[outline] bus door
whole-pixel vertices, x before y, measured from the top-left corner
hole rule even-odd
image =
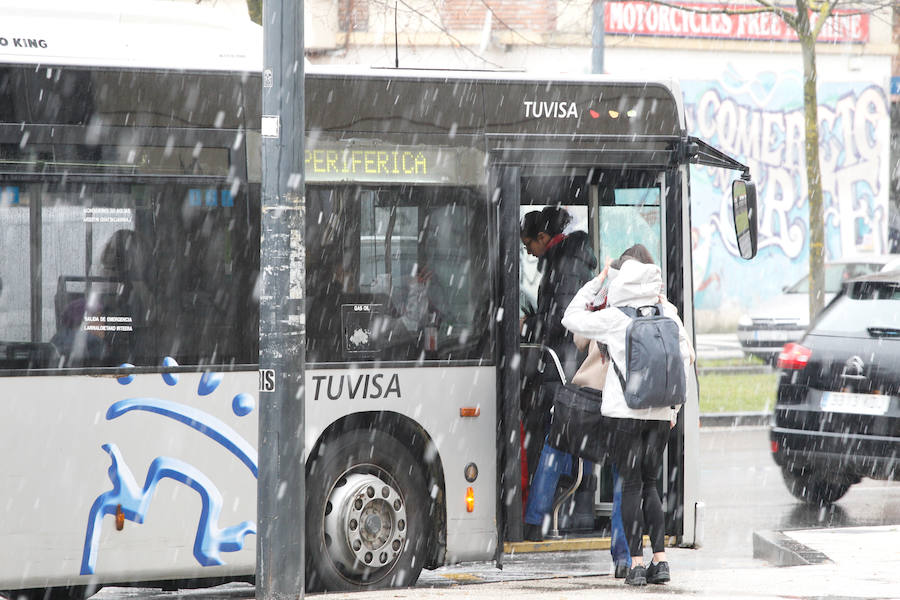
[[[542,153],[543,164],[501,164],[512,156],[521,158],[522,154],[508,152],[493,155],[492,184],[497,193],[501,289],[500,352],[509,360],[499,359],[501,399],[498,446],[503,506],[498,510],[505,518],[501,533],[506,541],[521,541],[524,532],[523,509],[528,490],[528,476],[539,457],[544,438],[536,433],[533,421],[540,418],[527,414],[530,409],[544,415],[552,402],[552,393],[541,395],[537,381],[552,382],[555,365],[548,364],[547,353],[521,335],[520,318],[537,303],[539,281],[538,260],[527,253],[519,238],[519,223],[526,213],[549,206],[561,206],[572,216],[565,233],[586,232],[599,270],[607,259],[614,259],[633,244],[644,244],[662,270],[668,293],[679,307],[685,297],[681,289],[684,256],[679,252],[665,252],[665,248],[681,248],[681,210],[669,210],[680,205],[680,185],[675,185],[679,171],[665,165],[629,164],[627,154],[618,153],[615,158],[603,156],[598,152],[587,158],[581,152],[558,151]],[[597,468],[587,477],[595,476],[594,523],[588,524],[582,519],[573,519],[571,531],[566,532],[565,519],[560,520],[564,535],[607,534],[612,505],[612,479],[609,467]],[[677,535],[681,520],[675,518],[680,501],[681,444],[672,445],[666,475],[659,480],[668,482],[666,493],[670,533]],[[584,355],[577,355],[573,364],[561,361],[566,380],[571,378]]]

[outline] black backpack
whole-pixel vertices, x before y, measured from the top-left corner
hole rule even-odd
[[[611,361],[622,387],[626,403],[630,409],[642,409],[662,407],[673,407],[686,402],[686,385],[684,369],[679,344],[679,332],[677,323],[672,319],[663,315],[662,306],[658,304],[639,308],[627,307],[617,307],[632,319],[626,330],[625,349],[627,379],[622,373],[615,361]]]

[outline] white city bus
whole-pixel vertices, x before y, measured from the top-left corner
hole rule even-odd
[[[223,22],[205,5],[30,2],[25,9],[3,0],[0,45],[0,401],[0,489],[5,517],[0,524],[0,587],[33,598],[79,596],[108,584],[178,585],[253,578],[255,566],[259,320],[261,31],[254,24]],[[688,169],[690,161],[743,171],[735,214],[749,258],[755,238],[748,169],[686,134],[680,94],[675,84],[588,76],[543,78],[530,75],[386,70],[308,71],[306,85],[306,323],[307,581],[312,589],[356,589],[413,584],[423,567],[502,557],[503,544],[522,537],[519,389],[524,364],[518,336],[520,211],[549,204],[565,204],[590,235],[601,260],[641,241],[660,260],[669,296],[693,332]],[[670,444],[664,482],[670,540],[683,546],[698,543],[697,392],[696,380]]]

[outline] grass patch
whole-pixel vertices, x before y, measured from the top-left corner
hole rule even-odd
[[[775,400],[777,377],[777,372],[753,374],[709,374],[701,375],[699,379],[699,400],[701,413],[764,411],[771,410]],[[713,366],[708,363],[702,366]]]

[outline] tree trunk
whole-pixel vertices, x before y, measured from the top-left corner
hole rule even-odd
[[[803,58],[804,90],[805,155],[807,179],[809,218],[809,307],[810,323],[825,305],[824,283],[824,214],[822,186],[820,168],[817,93],[816,42],[810,31],[808,12],[803,11],[798,20],[798,31]],[[798,2],[798,8],[805,2]]]

